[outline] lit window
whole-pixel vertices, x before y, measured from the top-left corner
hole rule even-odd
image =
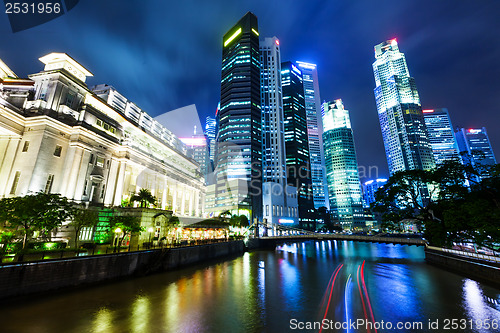
[[[19,180],[20,176],[20,171],[16,171],[13,183],[11,189],[10,194],[13,195],[15,194]]]
[[[61,155],[62,150],[62,146],[58,145],[57,144],[54,152],[54,156],[60,157]]]
[[[27,152],[29,147],[29,141],[25,141],[24,144],[22,151],[23,152]]]
[[[47,180],[44,190],[44,193],[49,194],[51,191],[52,186],[53,182],[54,176],[53,174],[49,174]]]

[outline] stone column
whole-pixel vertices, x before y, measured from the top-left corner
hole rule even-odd
[[[112,192],[113,196],[113,197],[112,201],[113,205],[117,206],[121,205],[121,201],[123,196],[123,192],[125,179],[125,173],[126,167],[127,165],[126,160],[121,160],[119,163],[117,173],[116,175],[117,179],[115,183],[115,186]]]
[[[9,195],[10,189],[8,182],[14,163],[19,144],[21,140],[21,137],[18,138],[10,137],[7,144],[5,151],[5,156],[0,158],[0,197],[4,197]]]
[[[115,189],[117,184],[119,164],[118,160],[114,158],[111,158],[110,168],[108,174],[106,181],[106,191],[104,199],[104,204],[107,206],[114,205],[114,203]]]

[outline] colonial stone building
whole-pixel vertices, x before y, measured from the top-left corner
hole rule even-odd
[[[111,99],[109,94],[90,90],[85,83],[86,77],[92,76],[91,72],[65,53],[51,53],[39,59],[45,66],[43,71],[30,75],[28,79],[21,79],[0,60],[0,197],[20,196],[41,191],[59,194],[77,202],[106,206],[119,206],[141,188],[149,189],[156,198],[158,208],[170,210],[177,216],[198,217],[203,215],[205,184],[197,163],[186,156],[186,147],[175,135],[134,104],[114,90],[108,90],[120,98]]]

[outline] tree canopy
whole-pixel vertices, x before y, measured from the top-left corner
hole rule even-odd
[[[489,248],[494,248],[500,241],[500,169],[498,165],[488,168],[489,177],[477,182],[476,174],[484,174],[484,170],[476,170],[470,165],[464,165],[454,161],[447,161],[432,170],[411,170],[396,172],[391,176],[386,184],[376,192],[376,201],[371,207],[376,211],[382,213],[384,227],[391,229],[398,229],[401,221],[412,220],[425,226],[425,236],[433,246],[450,246],[453,242],[468,241]]]
[[[48,194],[40,192],[41,193],[31,194],[21,197],[4,198],[0,200],[0,221],[4,222],[5,227],[13,230],[21,236],[23,240],[23,250],[26,246],[35,231],[40,233],[41,236],[50,238],[50,232],[55,228],[61,225],[64,221],[70,217],[73,211],[72,203],[58,194]]]
[[[156,204],[156,200],[154,196],[152,194],[150,190],[142,188],[143,189],[140,189],[138,193],[133,196],[132,195],[131,201],[136,201],[140,203],[140,207],[142,208],[146,208],[147,207],[151,204],[151,205],[155,205]]]

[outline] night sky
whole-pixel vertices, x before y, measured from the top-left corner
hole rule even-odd
[[[500,1],[496,0],[340,1],[238,1],[82,0],[73,10],[50,22],[22,32],[12,34],[6,14],[0,12],[0,58],[21,77],[40,71],[44,66],[36,59],[50,52],[66,52],[95,74],[86,82],[90,85],[105,83],[110,84],[153,116],[194,103],[202,119],[214,113],[220,96],[220,72],[223,34],[249,10],[258,15],[260,37],[277,36],[280,40],[282,59],[308,61],[318,65],[321,100],[343,99],[345,106],[350,112],[360,167],[379,166],[380,176],[387,176],[387,166],[373,92],[374,82],[372,69],[374,44],[396,37],[401,51],[405,53],[411,76],[415,78],[424,109],[445,107],[449,109],[454,126],[471,127],[486,126],[496,154],[500,158],[499,112],[500,108]]]

